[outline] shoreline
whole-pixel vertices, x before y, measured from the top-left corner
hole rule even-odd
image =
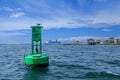
[[[80,46],[78,45],[85,46],[90,46],[101,45],[120,45],[120,44],[97,44],[93,45],[85,44],[61,44],[64,45],[73,45]]]

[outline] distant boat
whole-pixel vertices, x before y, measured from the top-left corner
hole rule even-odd
[[[46,41],[45,44],[50,45],[57,45],[61,44],[61,42],[57,40],[48,40],[50,41]]]

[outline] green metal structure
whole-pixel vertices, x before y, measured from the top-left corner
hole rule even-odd
[[[35,66],[47,66],[49,62],[49,58],[46,54],[42,54],[42,35],[41,37],[42,31],[42,26],[39,24],[38,24],[34,26],[31,26],[32,30],[32,46],[31,44],[32,49],[30,54],[26,55],[25,54],[24,61],[26,65]]]

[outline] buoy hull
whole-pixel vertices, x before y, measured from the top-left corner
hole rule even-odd
[[[49,62],[49,57],[45,54],[29,54],[31,55],[27,55],[24,57],[24,61],[26,65],[31,66],[48,66]]]
[[[49,65],[49,63],[44,63],[46,64],[40,64],[30,65],[26,65],[27,67],[36,68],[42,68],[50,66]]]

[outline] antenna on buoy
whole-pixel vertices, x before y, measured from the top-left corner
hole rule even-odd
[[[37,25],[42,25],[39,23],[37,23]]]

